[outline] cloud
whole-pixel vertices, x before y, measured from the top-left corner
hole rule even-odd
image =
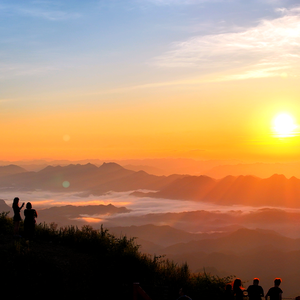
[[[195,36],[187,40],[173,44],[173,49],[160,56],[155,58],[153,62],[156,66],[168,68],[182,67],[197,68],[205,72],[220,72],[229,71],[228,80],[237,79],[254,78],[276,76],[282,76],[283,73],[288,73],[295,74],[294,66],[299,61],[300,39],[300,17],[299,12],[300,8],[295,8],[291,10],[282,9],[278,12],[283,16],[272,20],[261,20],[257,26],[245,29],[241,29],[225,33],[200,36]],[[231,72],[235,70],[239,70],[237,74]]]

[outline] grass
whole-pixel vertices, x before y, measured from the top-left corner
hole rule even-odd
[[[187,264],[179,265],[163,257],[152,256],[140,252],[139,248],[134,239],[125,237],[117,237],[102,227],[96,230],[86,224],[80,229],[73,226],[59,228],[54,224],[37,224],[35,239],[31,241],[13,237],[13,222],[7,213],[0,213],[0,233],[1,299],[18,299],[27,295],[33,299],[106,299],[132,299],[132,288],[134,282],[139,282],[141,286],[153,300],[169,300],[178,298],[178,289],[184,285],[189,291],[189,296],[193,299],[212,299],[217,300],[222,298],[225,285],[233,279],[231,277],[221,278],[205,273],[192,274]],[[21,224],[20,234],[23,230],[23,224]]]

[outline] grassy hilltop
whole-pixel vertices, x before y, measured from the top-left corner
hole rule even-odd
[[[54,224],[40,224],[36,226],[36,238],[32,241],[28,241],[23,238],[13,238],[13,220],[4,213],[0,213],[0,222],[1,292],[1,299],[17,299],[27,297],[34,299],[118,299],[132,300],[133,283],[137,281],[153,300],[166,300],[177,299],[180,286],[186,286],[192,299],[221,299],[225,284],[232,278],[220,278],[204,274],[191,274],[186,264],[179,266],[172,262],[161,257],[152,257],[139,251],[139,247],[133,239],[129,239],[125,236],[119,238],[111,234],[103,228],[96,230],[89,226],[84,226],[80,229],[72,226],[59,228]],[[23,229],[21,224],[21,235]]]

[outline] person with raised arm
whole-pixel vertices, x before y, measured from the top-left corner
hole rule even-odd
[[[15,197],[13,201],[12,207],[13,209],[14,214],[13,218],[14,228],[14,236],[20,237],[19,233],[20,221],[22,220],[20,212],[23,207],[25,203],[24,204],[24,201],[20,208],[19,203],[19,198],[17,197]]]

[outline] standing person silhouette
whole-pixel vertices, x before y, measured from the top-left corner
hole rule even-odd
[[[266,300],[270,297],[270,300],[282,300],[282,294],[283,292],[279,286],[280,285],[282,281],[281,278],[275,278],[274,283],[274,287],[270,288],[265,297]]]
[[[235,297],[234,299],[238,300],[242,300],[244,299],[244,295],[243,291],[244,289],[242,287],[242,283],[241,279],[237,278],[234,280],[233,287],[233,292]]]
[[[25,220],[24,221],[24,227],[25,237],[29,239],[32,239],[34,236],[35,231],[35,227],[36,219],[38,215],[35,209],[32,209],[32,205],[29,201],[26,205],[26,209],[24,211]]]
[[[249,286],[247,290],[248,294],[249,300],[261,300],[261,297],[264,297],[264,292],[263,288],[259,285],[259,278],[254,278],[253,280],[253,284]]]
[[[20,212],[23,207],[25,203],[23,201],[23,203],[20,208],[19,205],[19,198],[17,197],[15,197],[13,201],[12,207],[14,212],[13,223],[14,221],[14,236],[16,236],[20,237],[19,232],[20,221],[22,220]]]

